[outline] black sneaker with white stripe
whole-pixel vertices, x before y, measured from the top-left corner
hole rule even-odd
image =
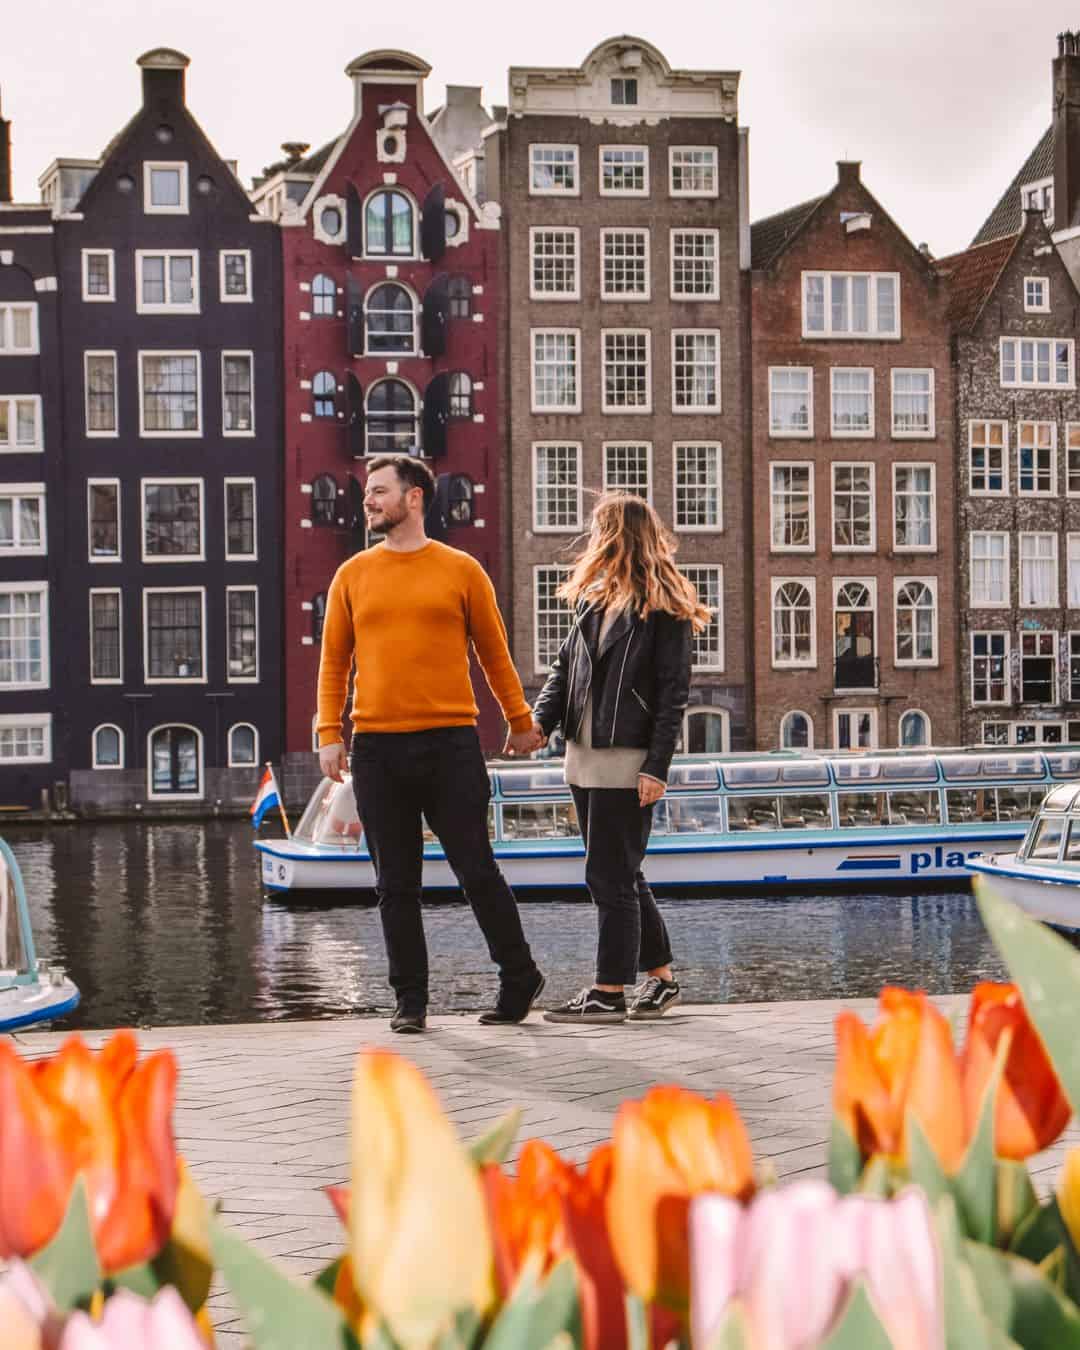
[[[672,1006],[680,1001],[681,992],[678,982],[674,980],[667,980],[654,976],[649,976],[635,989],[628,1015],[631,1020],[650,1020],[659,1018]]]
[[[628,1016],[623,992],[615,993],[587,987],[567,1002],[544,1013],[544,1020],[549,1022],[575,1024],[607,1024],[624,1022]]]

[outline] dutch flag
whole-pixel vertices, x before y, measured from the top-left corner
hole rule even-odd
[[[281,806],[281,800],[272,767],[267,765],[255,799],[250,808],[250,812],[254,828],[259,828],[265,815],[270,811]]]

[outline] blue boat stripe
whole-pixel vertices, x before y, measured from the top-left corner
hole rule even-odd
[[[901,858],[895,858],[868,858],[864,859],[850,858],[844,860],[838,864],[836,871],[853,870],[901,870]]]

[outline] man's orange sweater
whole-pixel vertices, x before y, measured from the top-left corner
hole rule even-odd
[[[318,683],[318,733],[320,747],[341,741],[341,717],[351,663],[356,662],[352,723],[355,732],[402,732],[475,724],[479,714],[469,673],[470,639],[489,685],[513,731],[529,730],[532,716],[510,654],[492,583],[478,561],[465,553],[432,540],[415,552],[394,551],[384,544],[357,553],[339,568],[328,591]]]

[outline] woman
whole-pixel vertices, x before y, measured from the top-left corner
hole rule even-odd
[[[689,692],[692,634],[705,628],[711,615],[674,562],[674,542],[654,510],[636,495],[606,494],[596,502],[588,542],[558,594],[576,609],[576,618],[534,708],[535,725],[546,738],[560,725],[566,740],[565,777],[570,786],[586,848],[585,880],[598,911],[598,949],[595,985],[544,1015],[548,1021],[586,1024],[620,1022],[628,1017],[624,986],[634,984],[639,970],[647,974],[635,991],[628,1015],[636,1019],[657,1018],[680,999],[666,927],[641,868],[650,833],[654,803],[663,795]]]

